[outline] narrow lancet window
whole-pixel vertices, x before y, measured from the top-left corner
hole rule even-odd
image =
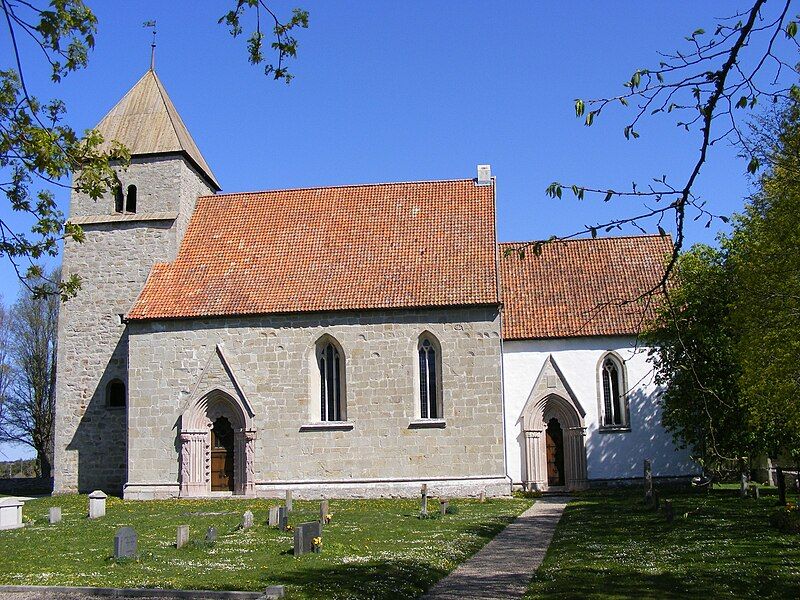
[[[604,416],[603,425],[609,427],[618,427],[626,425],[626,420],[625,399],[623,391],[622,376],[622,370],[615,359],[609,356],[603,361],[601,369]]]
[[[420,417],[424,419],[436,419],[441,418],[441,413],[439,403],[439,394],[438,392],[439,380],[437,353],[435,348],[429,339],[423,337],[418,346],[420,398]]]
[[[342,359],[338,350],[332,342],[327,342],[318,349],[317,355],[320,377],[320,397],[321,421],[339,421],[343,420],[342,400],[343,396],[342,391],[343,385],[342,376],[343,372],[342,365]]]
[[[126,208],[125,207],[126,212],[131,213],[136,213],[137,197],[137,189],[135,185],[129,185],[127,189]]]

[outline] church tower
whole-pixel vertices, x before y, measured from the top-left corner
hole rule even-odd
[[[155,71],[150,69],[96,126],[106,140],[117,140],[131,151],[131,165],[117,169],[122,189],[97,200],[73,191],[70,201],[69,220],[83,227],[85,242],[66,241],[62,266],[64,277],[76,273],[82,278],[82,288],[76,297],[63,304],[59,318],[54,471],[55,493],[84,492],[99,489],[118,494],[126,480],[127,400],[128,376],[128,338],[125,316],[141,290],[154,263],[173,261],[198,196],[216,193],[221,188],[172,103]]]

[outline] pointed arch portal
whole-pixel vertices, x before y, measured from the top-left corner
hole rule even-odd
[[[524,435],[524,461],[523,482],[526,489],[541,491],[554,487],[564,487],[569,490],[578,490],[587,488],[587,473],[585,439],[584,411],[562,374],[553,357],[549,355],[540,373],[523,410],[521,418]]]
[[[224,478],[225,489],[229,489],[239,495],[251,495],[254,490],[255,431],[252,427],[252,414],[236,395],[216,388],[200,396],[182,415],[180,438],[181,443],[180,460],[180,496],[185,497],[207,496],[213,491],[222,491],[221,482]],[[233,439],[214,444],[211,437],[218,438],[223,429],[232,431]],[[218,466],[213,461],[221,456]]]

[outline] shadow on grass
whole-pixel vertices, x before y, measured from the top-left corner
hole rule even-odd
[[[758,500],[740,498],[736,489],[716,489],[708,492],[675,488],[659,489],[660,499],[672,499],[676,521],[667,524],[664,514],[644,506],[640,490],[591,492],[583,494],[567,507],[545,561],[533,581],[526,598],[712,598],[721,597],[800,598],[800,538],[776,532],[769,524],[769,516],[775,509],[775,498],[769,495]]]
[[[383,600],[417,598],[448,573],[444,570],[433,567],[428,562],[404,560],[383,560],[354,564],[347,564],[335,566],[317,565],[301,571],[281,575],[280,580],[264,579],[264,586],[279,584],[286,585],[291,598],[295,597],[292,592],[302,592],[302,597],[321,598],[337,598]]]

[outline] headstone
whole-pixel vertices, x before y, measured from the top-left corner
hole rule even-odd
[[[760,490],[759,486],[756,485],[751,488],[752,494],[753,499],[758,500],[760,499]]]
[[[279,508],[281,507],[275,506],[270,506],[269,512],[268,525],[272,527],[278,526],[279,514]]]
[[[427,484],[422,484],[421,490],[422,500],[421,507],[420,516],[424,517],[428,517],[428,512],[427,507],[428,497]]]
[[[329,507],[329,500],[324,500],[320,503],[319,516],[319,521],[324,524],[328,523]]]
[[[747,468],[747,460],[745,456],[740,459],[740,475],[741,479],[740,486],[740,498],[747,498],[749,495],[749,474]]]
[[[786,483],[782,467],[780,466],[776,466],[776,484],[777,482],[779,500],[778,501],[781,506],[785,506],[787,502],[786,493]]]
[[[122,527],[117,532],[114,538],[114,558],[118,559],[123,558],[135,558],[137,554],[138,535],[134,529],[130,527]]]
[[[652,502],[653,496],[653,482],[651,461],[648,459],[644,459],[644,473],[645,495],[645,501],[649,506]]]
[[[653,502],[655,510],[658,511],[660,508],[660,500],[658,492],[655,488],[653,491]]]
[[[217,539],[217,532],[216,528],[212,526],[208,528],[205,538],[206,543],[215,543]]]
[[[16,498],[5,498],[0,500],[0,530],[15,529],[20,528],[24,526],[23,519],[23,508],[24,502]]]
[[[664,500],[664,511],[667,523],[673,523],[674,519],[674,509],[671,500]]]
[[[100,518],[106,515],[106,502],[107,496],[104,492],[97,490],[89,494],[89,513],[88,517],[92,519]]]
[[[294,556],[299,556],[306,553],[318,551],[313,542],[315,538],[321,538],[322,532],[322,528],[319,521],[298,524],[294,532]]]
[[[62,518],[61,511],[61,507],[51,507],[49,510],[49,523],[52,524],[60,523]]]
[[[444,499],[440,499],[440,512],[441,516],[445,516],[446,515],[449,503],[448,500]]]
[[[292,490],[287,490],[286,493],[285,500],[285,504],[287,511],[288,512],[292,512],[293,508]]]
[[[486,499],[486,497],[485,490],[482,490],[479,495],[479,502],[481,503],[485,503]]]
[[[177,528],[176,543],[176,548],[179,549],[185,546],[189,541],[189,525],[182,525]]]
[[[288,523],[288,512],[286,506],[280,506],[278,513],[278,528],[284,531],[287,529]]]
[[[254,514],[249,510],[244,513],[241,525],[241,529],[246,530],[253,527],[254,521]]]

